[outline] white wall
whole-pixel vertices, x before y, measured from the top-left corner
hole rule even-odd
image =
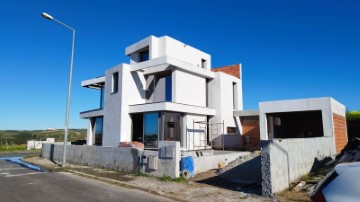
[[[55,138],[46,138],[46,141],[41,141],[31,140],[27,141],[27,150],[36,149],[42,149],[42,144],[45,143],[53,143],[55,142]]]
[[[172,94],[173,102],[184,104],[188,104],[190,105],[206,107],[206,79],[201,77],[190,74],[179,70],[175,70],[172,75],[172,83],[173,87]]]
[[[199,50],[181,42],[177,40],[167,36],[159,37],[159,41],[165,41],[160,44],[163,45],[165,49],[163,57],[165,55],[171,56],[178,59],[188,63],[193,64],[199,67],[200,68],[202,67],[201,63],[201,59],[205,59],[207,61],[206,64],[206,69],[210,70],[211,66],[211,59],[210,55],[203,52]],[[158,55],[161,56],[163,55]]]
[[[145,81],[144,77],[141,72],[130,72],[130,65],[124,64],[122,66],[122,78],[121,89],[122,93],[121,102],[121,106],[122,110],[121,115],[120,142],[128,142],[132,140],[132,122],[131,117],[129,114],[129,105],[145,103]]]
[[[105,87],[104,108],[103,129],[103,133],[102,146],[115,146],[119,144],[120,140],[120,132],[121,120],[119,115],[122,113],[121,104],[122,89],[120,86],[122,82],[122,64],[115,67],[107,70],[105,74]],[[112,93],[112,74],[118,71],[119,75],[118,82],[119,82],[118,91],[117,93]]]
[[[242,80],[235,77],[221,72],[216,72],[215,79],[211,80],[209,84],[209,95],[210,99],[209,103],[209,107],[216,109],[217,115],[211,118],[211,122],[218,123],[224,121],[224,126],[225,132],[227,127],[236,127],[236,126],[233,114],[234,110],[233,103],[233,82],[237,83],[237,110],[243,110],[242,89]]]
[[[210,55],[188,45],[179,41],[168,36],[164,36],[158,38],[154,36],[150,36],[131,45],[125,49],[125,54],[130,56],[130,64],[134,64],[138,60],[138,56],[137,51],[138,51],[148,46],[149,48],[149,59],[152,59],[164,56],[170,56],[199,67],[200,69],[202,66],[202,59],[206,59],[206,69],[210,70],[211,66],[211,57]]]

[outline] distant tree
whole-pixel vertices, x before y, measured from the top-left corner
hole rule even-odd
[[[346,113],[347,126],[348,132],[348,140],[350,141],[355,137],[360,138],[360,111],[351,111]]]

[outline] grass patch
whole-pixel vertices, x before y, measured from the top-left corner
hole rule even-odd
[[[14,151],[25,150],[27,149],[26,145],[2,145],[4,146],[0,146],[0,151]]]
[[[301,177],[301,181],[305,181],[313,179],[313,176],[309,173],[310,174],[306,174]]]
[[[164,175],[163,177],[159,178],[160,181],[169,182],[179,182],[177,183],[185,182],[186,180],[185,178],[181,176],[181,177],[176,178],[172,178],[169,176]]]
[[[135,172],[137,173],[132,174],[133,176],[140,177],[153,177],[148,174],[140,172]]]

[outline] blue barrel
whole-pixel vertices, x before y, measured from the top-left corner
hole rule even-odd
[[[191,156],[184,156],[186,157],[181,157],[180,167],[180,171],[183,172],[184,170],[188,170],[190,173],[192,178],[193,176],[194,178],[194,166],[193,157]]]

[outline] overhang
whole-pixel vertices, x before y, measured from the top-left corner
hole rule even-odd
[[[180,60],[174,58],[169,56],[164,56],[162,57],[161,57],[146,61],[139,63],[131,64],[131,71],[143,71],[144,75],[149,74],[151,74],[163,71],[170,68],[173,68],[182,70],[186,72],[206,78],[210,78],[211,79],[215,78],[215,73],[206,69],[197,66]]]
[[[89,88],[98,89],[102,88],[105,84],[105,76],[100,76],[102,77],[99,77],[87,80],[81,82],[81,86],[84,87]]]
[[[203,115],[207,115],[212,116],[216,115],[216,110],[211,108],[195,106],[191,105],[182,104],[170,102],[159,102],[157,103],[150,103],[134,105],[130,105],[129,108],[129,113],[140,113],[156,111],[168,111],[186,113],[196,114]]]
[[[104,116],[104,110],[102,109],[93,109],[95,110],[83,111],[85,112],[80,112],[80,118],[85,119],[95,117]]]

